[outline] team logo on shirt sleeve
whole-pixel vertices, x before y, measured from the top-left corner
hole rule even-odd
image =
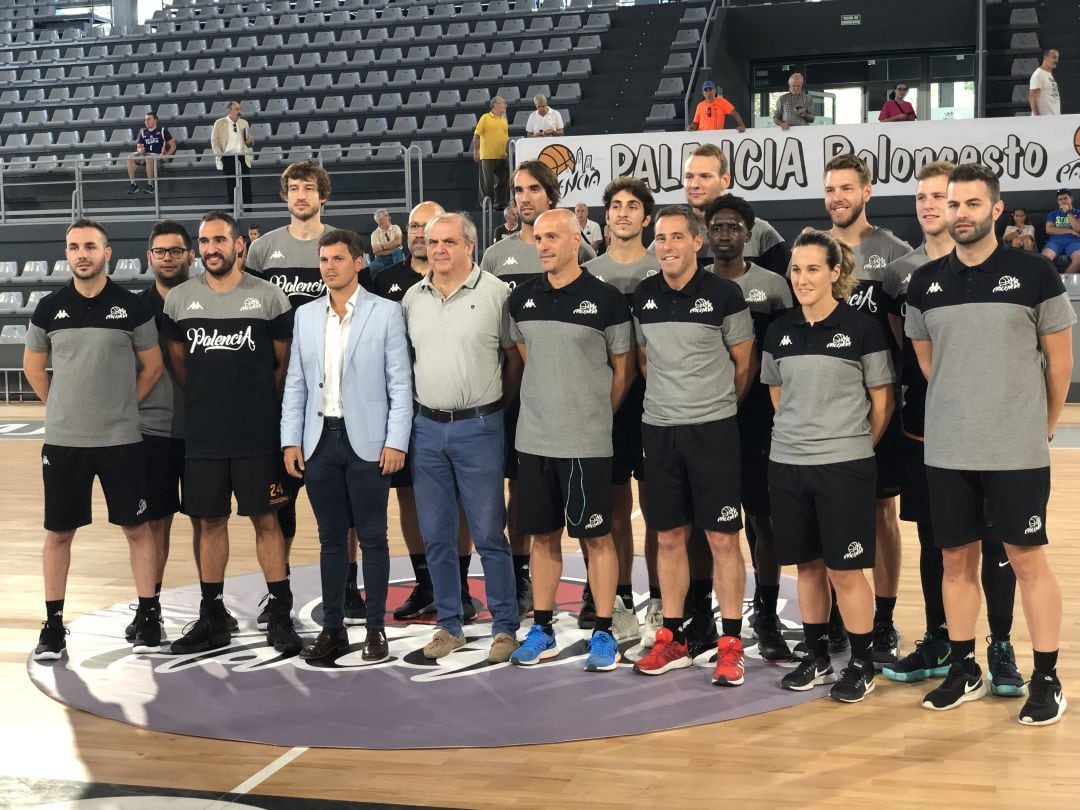
[[[126,309],[118,306],[113,306],[105,317],[106,320],[115,320],[126,319],[128,316]]]
[[[992,292],[1005,292],[1013,290],[1020,289],[1021,285],[1019,279],[1013,276],[1005,275],[1000,278],[997,286],[993,288]]]
[[[261,302],[257,298],[247,297],[240,308],[240,311],[248,311],[261,310],[262,308]]]
[[[597,305],[590,301],[586,300],[581,302],[572,314],[577,315],[593,315],[598,314],[598,309]]]
[[[847,348],[852,346],[852,341],[850,337],[842,333],[836,333],[831,341],[826,346],[826,348]]]
[[[748,291],[745,297],[745,301],[752,303],[763,303],[767,302],[767,295],[762,289],[755,288]]]
[[[697,314],[710,313],[714,311],[713,305],[709,300],[702,298],[698,298],[695,302],[694,306],[690,309],[690,314]]]

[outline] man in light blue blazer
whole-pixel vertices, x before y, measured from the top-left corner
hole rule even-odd
[[[349,641],[344,622],[344,599],[349,565],[346,540],[350,525],[355,525],[362,554],[362,571],[367,600],[367,635],[362,652],[363,661],[377,662],[390,657],[383,624],[389,579],[387,512],[390,476],[402,468],[409,445],[413,407],[412,372],[403,316],[399,304],[376,297],[359,287],[358,275],[363,263],[363,246],[357,233],[333,229],[319,239],[320,270],[328,295],[296,309],[292,351],[282,404],[281,441],[289,474],[305,478],[319,533],[324,626],[315,643],[300,653],[307,660],[330,659],[348,652]]]

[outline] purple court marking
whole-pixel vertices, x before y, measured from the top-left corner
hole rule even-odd
[[[561,656],[529,669],[486,663],[491,619],[485,611],[465,631],[471,643],[438,662],[427,662],[420,651],[433,635],[431,623],[387,624],[391,661],[368,666],[359,659],[365,628],[351,627],[352,651],[328,667],[279,656],[254,626],[265,584],[256,573],[228,579],[225,602],[240,621],[240,631],[228,649],[186,656],[133,654],[121,635],[132,614],[125,602],[80,618],[71,623],[67,657],[55,662],[28,662],[29,677],[46,694],[63,703],[94,714],[162,732],[289,746],[395,749],[451,747],[487,747],[547,743],[638,734],[728,720],[800,704],[824,696],[824,688],[798,694],[778,688],[784,668],[761,661],[747,638],[746,683],[738,688],[717,688],[710,684],[711,667],[703,653],[697,666],[653,678],[634,674],[628,661],[611,673],[587,673],[582,670],[588,632],[577,629],[574,615],[585,569],[579,555],[567,554],[556,625]],[[294,567],[292,575],[301,635],[310,640],[319,630],[316,617],[321,613],[318,566]],[[198,613],[198,585],[165,590],[162,599],[168,637],[174,640]],[[412,585],[408,557],[392,559],[390,610],[405,599]],[[793,578],[781,579],[780,615],[787,629],[800,628]],[[639,618],[643,618],[648,589],[643,576],[635,584]],[[469,581],[473,596],[482,598],[482,578]],[[635,643],[625,642],[622,648],[634,655]]]

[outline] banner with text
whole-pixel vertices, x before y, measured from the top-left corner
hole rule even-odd
[[[706,132],[677,132],[526,139],[515,142],[516,161],[541,159],[557,173],[562,193],[561,205],[587,204],[601,207],[603,189],[613,179],[630,175],[646,181],[660,203],[683,203],[682,178],[686,156],[701,143],[716,143],[727,156],[732,180],[731,191],[756,201],[815,198],[821,196],[824,165],[835,155],[854,152],[866,161],[874,178],[876,196],[913,194],[915,177],[922,166],[936,160],[984,163],[1000,177],[1002,191],[1033,191],[1053,189],[1080,181],[1080,114],[1054,117],[1027,117],[835,126],[812,126],[789,129],[751,129],[741,135],[733,130]]]

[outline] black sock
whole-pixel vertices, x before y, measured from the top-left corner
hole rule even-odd
[[[355,590],[358,578],[359,568],[358,562],[354,561],[349,563],[347,578],[347,582],[351,589]]]
[[[723,636],[741,637],[742,623],[742,618],[734,619],[721,618],[721,632]]]
[[[414,573],[415,581],[425,592],[430,594],[433,590],[425,554],[410,554],[410,560]]]
[[[811,655],[814,659],[829,659],[828,646],[828,623],[808,623],[804,622],[803,625],[805,642],[810,651]]]
[[[593,635],[602,631],[611,633],[612,627],[613,617],[603,617],[597,616],[593,631]]]
[[[975,639],[957,641],[950,639],[951,657],[953,663],[962,666],[967,673],[974,674],[978,669],[978,665],[975,659]]]
[[[201,581],[200,584],[202,600],[205,605],[219,604],[223,609],[224,605],[222,599],[224,586],[224,582],[209,582]]]
[[[1011,613],[1004,616],[996,616],[992,615],[988,616],[988,620],[992,641],[997,642],[1010,642],[1011,638],[1011,629],[1013,621],[1013,617]]]
[[[155,596],[159,596],[162,589],[162,583],[158,581],[155,585]]]
[[[1056,677],[1056,667],[1058,656],[1058,651],[1046,652],[1041,652],[1033,650],[1034,666],[1035,672]]]
[[[993,641],[1009,641],[1013,622],[1016,583],[1015,574],[1002,544],[985,541],[981,544],[983,550],[981,572],[981,578],[987,609],[987,617]]]
[[[871,648],[873,633],[856,633],[849,631],[848,634],[851,647],[851,656],[853,660],[866,663],[871,661]]]
[[[471,563],[471,554],[469,555],[459,555],[459,566],[461,582],[461,591],[463,599],[470,597],[469,586],[469,570]]]
[[[661,590],[659,586],[649,585],[649,598],[658,600],[662,598]]]
[[[682,644],[686,643],[685,637],[682,630],[682,626],[685,620],[684,617],[673,618],[663,617],[663,627],[669,630],[672,634],[673,638],[677,643]]]
[[[138,608],[141,613],[151,609],[160,612],[160,607],[158,597],[154,596],[155,597],[138,597]]]
[[[920,548],[920,579],[924,602],[927,633],[931,633],[946,622],[942,593],[943,566],[941,549],[936,548],[931,526],[928,521],[921,521],[917,525]]]
[[[552,625],[553,619],[553,610],[534,610],[534,625],[538,625],[549,635],[553,634],[553,629]]]
[[[691,601],[691,607],[693,612],[701,612],[711,616],[712,610],[712,579],[691,579],[690,583],[689,594]]]
[[[274,582],[267,582],[267,586],[270,594],[275,600],[279,600],[284,604],[291,606],[292,602],[292,597],[290,585],[288,578],[283,580]]]
[[[622,598],[625,607],[631,610],[634,610],[634,601],[632,585],[628,584],[624,585],[617,585],[617,596]]]
[[[762,615],[772,616],[777,614],[777,605],[779,590],[779,585],[763,585],[759,588],[761,600],[761,611]]]
[[[530,564],[531,558],[529,554],[523,555],[513,555],[513,565],[515,572],[515,577],[520,581],[530,579]]]
[[[875,612],[874,623],[892,623],[893,619],[893,614],[897,599],[895,596],[891,597],[875,596]]]
[[[45,602],[47,620],[51,625],[63,625],[63,612],[65,599],[47,600]]]

